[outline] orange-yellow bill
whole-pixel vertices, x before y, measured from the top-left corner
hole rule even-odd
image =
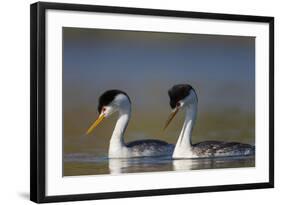
[[[171,111],[173,112],[169,115],[168,120],[167,120],[163,130],[165,130],[173,119],[177,113],[179,109],[177,108],[173,111]]]
[[[98,118],[89,128],[86,133],[86,135],[90,134],[103,120],[105,117],[104,113],[103,115],[102,113]]]

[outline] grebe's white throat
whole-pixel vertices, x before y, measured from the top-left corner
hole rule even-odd
[[[115,99],[118,103],[116,103],[119,107],[118,111],[119,116],[110,140],[108,156],[109,156],[109,158],[124,158],[128,157],[129,153],[128,154],[128,149],[125,144],[124,139],[123,137],[129,121],[131,114],[131,108],[129,99],[124,95],[120,94],[118,95],[117,95]]]
[[[192,151],[192,131],[195,124],[195,122],[197,114],[197,100],[194,100],[192,103],[187,106],[184,106],[185,112],[185,118],[183,126],[176,144],[175,149],[173,153],[173,158],[191,158],[195,157]],[[193,95],[195,95],[195,93],[190,94]]]

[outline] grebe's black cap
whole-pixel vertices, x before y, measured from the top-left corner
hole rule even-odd
[[[129,97],[124,91],[118,90],[109,90],[105,92],[99,97],[98,110],[98,111],[100,115],[103,106],[106,106],[110,104],[118,94],[123,94],[127,96],[130,102],[131,102]]]
[[[190,92],[192,89],[195,93],[195,91],[191,85],[187,84],[177,84],[179,85],[174,85],[171,89],[170,88],[168,92],[170,99],[170,105],[172,109],[174,109],[179,101],[183,99],[190,94]]]

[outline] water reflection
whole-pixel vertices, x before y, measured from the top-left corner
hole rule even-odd
[[[68,154],[64,156],[64,176],[90,175],[111,174],[116,175],[130,173],[158,172],[165,171],[185,171],[192,170],[209,169],[228,168],[251,167],[255,167],[255,157],[236,157],[220,158],[188,159],[171,159],[171,157],[143,157],[139,158],[119,159],[109,159],[105,156],[98,156],[94,154],[84,153],[86,154],[81,153],[77,154]]]
[[[123,168],[128,167],[128,160],[122,159],[109,159],[109,165],[108,163],[110,173],[113,174],[119,174],[124,173],[122,172]]]
[[[119,159],[108,159],[108,164],[110,173],[113,174],[129,173],[144,172],[148,172],[163,171],[172,170],[171,158],[167,157],[141,157],[139,158]]]
[[[173,160],[173,170],[176,171],[194,170],[205,169],[227,168],[244,167],[248,167],[255,166],[255,158],[252,156],[247,157],[243,156],[241,157],[235,157],[215,158],[211,158],[191,159],[177,159]]]
[[[142,158],[120,159],[109,159],[108,163],[110,174],[116,174],[141,172],[164,171],[182,171],[193,170],[206,169],[225,168],[244,167],[248,167],[255,166],[255,161],[254,157],[239,157],[217,158],[213,158],[191,159],[172,159],[168,157],[159,157],[147,158]]]

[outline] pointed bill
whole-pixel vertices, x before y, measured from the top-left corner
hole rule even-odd
[[[179,108],[175,108],[171,113],[168,118],[168,120],[167,120],[163,130],[165,130],[171,122],[176,115],[179,110]]]
[[[86,135],[88,135],[102,122],[105,117],[104,113],[103,115],[102,113],[98,118],[88,129],[86,133]]]

